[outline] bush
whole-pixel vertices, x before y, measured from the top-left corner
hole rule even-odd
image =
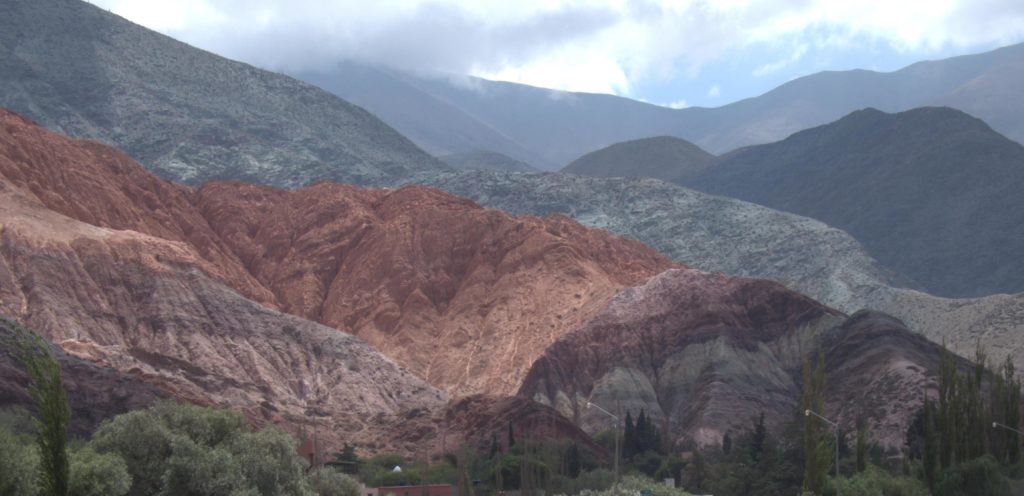
[[[360,492],[360,487],[357,481],[349,476],[341,472],[331,469],[323,469],[310,474],[307,479],[310,487],[314,493],[320,496],[359,496]]]
[[[865,471],[857,473],[849,478],[843,477],[833,481],[833,486],[838,489],[839,494],[847,496],[928,496],[929,492],[921,481],[908,477],[896,477],[874,465],[868,465]]]
[[[935,496],[1009,496],[1009,483],[1001,473],[999,463],[990,455],[985,456],[970,460],[945,470],[940,474],[935,492]]]
[[[70,458],[70,496],[125,496],[131,488],[131,476],[129,475],[126,462],[119,455],[108,453],[101,454],[87,447],[72,452]]]

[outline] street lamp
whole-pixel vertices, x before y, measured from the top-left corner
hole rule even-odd
[[[619,481],[619,417],[606,410],[598,405],[593,403],[588,400],[586,405],[588,409],[593,406],[602,412],[612,417],[615,421],[615,445],[614,468],[616,487]]]
[[[839,425],[836,423],[809,409],[805,409],[805,416],[810,416],[812,415],[820,419],[828,424],[833,428],[835,435],[835,440],[836,454],[835,458],[836,472],[836,477],[837,483],[839,478]],[[838,484],[837,486],[837,496],[838,496]]]
[[[993,429],[1000,428],[1002,428],[1013,432],[1019,435],[1020,435],[1024,436],[1024,432],[1023,432],[1019,430],[1008,426],[997,422],[992,422]]]

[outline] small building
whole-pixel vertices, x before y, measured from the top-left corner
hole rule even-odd
[[[362,496],[458,496],[458,492],[455,486],[448,484],[434,484],[432,485],[390,486],[381,487],[374,489],[367,489],[362,492]],[[375,490],[375,494],[370,492]]]

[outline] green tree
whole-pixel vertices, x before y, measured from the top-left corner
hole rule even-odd
[[[138,410],[122,414],[102,424],[94,434],[90,444],[99,453],[115,453],[125,461],[132,480],[132,486],[129,494],[136,496],[148,496],[156,494],[161,490],[163,483],[162,478],[166,467],[166,463],[172,453],[172,442],[175,436],[167,425],[151,410]]]
[[[6,344],[12,349],[25,368],[31,382],[29,393],[36,407],[37,422],[36,443],[39,451],[40,485],[41,493],[46,496],[64,496],[68,495],[69,465],[67,449],[67,427],[71,416],[70,408],[63,386],[60,366],[53,354],[51,345],[35,333],[10,320],[0,317],[0,324],[12,331],[10,335],[12,342]]]
[[[803,438],[805,458],[804,477],[803,487],[804,491],[822,495],[825,489],[832,456],[832,447],[826,427],[822,420],[811,415],[804,415],[804,434]],[[800,405],[802,413],[809,410],[822,415],[824,404],[825,369],[823,352],[819,351],[816,366],[812,367],[810,359],[804,360],[803,371],[803,386]]]
[[[258,432],[244,432],[234,437],[230,443],[225,443],[233,457],[240,465],[242,473],[248,484],[264,496],[293,495],[302,494],[307,491],[304,478],[305,461],[296,453],[294,437],[279,429],[272,427]]]
[[[582,464],[579,446],[574,440],[569,445],[566,451],[565,459],[566,475],[572,478],[578,477],[580,473]]]
[[[346,474],[336,470],[328,468],[318,470],[307,476],[308,483],[313,493],[319,496],[359,496],[360,492],[360,487],[358,482],[350,476]]]
[[[108,453],[99,453],[88,447],[72,451],[70,458],[70,496],[125,496],[131,488],[131,477],[128,471],[126,462],[119,455]]]
[[[750,445],[750,455],[752,460],[756,462],[764,448],[767,432],[765,424],[764,411],[762,410],[754,426],[753,434]]]
[[[689,463],[685,468],[685,488],[690,491],[699,493],[703,490],[707,477],[707,469],[705,465],[705,459],[699,448],[693,450],[693,456]]]
[[[623,458],[628,459],[637,452],[636,427],[631,416],[631,412],[627,410],[627,413],[625,419],[622,443],[622,452]]]
[[[0,427],[0,496],[34,496],[39,492],[37,475],[39,471],[38,451],[15,435]]]
[[[866,471],[867,465],[868,453],[870,445],[870,438],[865,420],[859,423],[856,439],[856,469],[857,473]]]
[[[938,449],[938,441],[936,431],[934,405],[926,395],[924,407],[924,433],[923,454],[922,458],[924,481],[927,486],[930,490],[934,489],[937,477]]]

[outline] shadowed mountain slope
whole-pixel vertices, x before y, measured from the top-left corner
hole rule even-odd
[[[563,168],[561,172],[597,177],[648,177],[673,182],[681,182],[698,174],[713,164],[715,157],[691,143],[679,138],[664,136],[619,143],[584,155]]]
[[[325,179],[361,184],[391,184],[420,172],[447,168],[368,112],[309,84],[210,54],[134,24],[87,3],[76,0],[10,0],[0,5],[0,106],[11,108],[54,130],[73,136],[99,140],[116,146],[165,178],[194,185],[213,179],[243,180],[294,188]]]
[[[590,324],[558,341],[533,366],[520,392],[555,408],[591,432],[602,429],[608,419],[585,407],[587,400],[636,413],[642,408],[657,426],[668,416],[675,420],[666,426],[673,446],[690,439],[702,445],[718,445],[726,432],[744,431],[762,410],[769,425],[776,426],[793,419],[799,405],[801,364],[821,350],[827,363],[826,416],[842,419],[844,429],[852,430],[861,414],[869,423],[874,439],[886,446],[902,446],[907,428],[927,389],[933,389],[938,370],[939,346],[906,329],[900,322],[882,314],[860,313],[848,319],[810,300],[769,281],[732,278],[685,269],[666,271],[644,285],[622,292]]]
[[[447,164],[454,169],[459,170],[490,170],[516,172],[536,172],[539,170],[526,163],[496,152],[486,151],[472,151],[462,153],[440,156],[439,159]]]
[[[724,156],[715,166],[684,183],[701,191],[724,195],[811,217],[851,233],[882,264],[910,278],[931,293],[955,298],[1024,291],[1024,265],[1018,262],[1024,250],[1024,198],[1018,193],[1024,189],[1024,146],[1003,137],[981,121],[949,108],[923,108],[892,115],[871,109],[859,111],[826,126],[803,131],[777,143],[749,147]]]

